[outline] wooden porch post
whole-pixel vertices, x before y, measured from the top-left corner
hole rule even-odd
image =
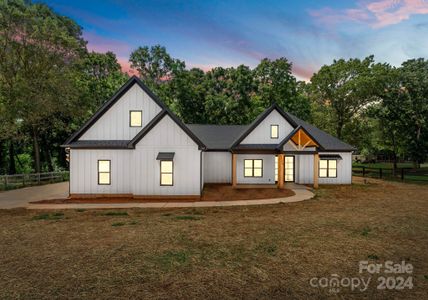
[[[284,187],[284,154],[278,154],[278,188],[281,189]]]
[[[232,186],[235,187],[236,187],[237,183],[236,172],[236,154],[233,153],[232,156]]]
[[[315,154],[314,155],[314,160],[313,158],[314,163],[314,167],[313,182],[313,186],[314,188],[318,188],[318,184],[319,164],[319,154],[317,153]]]

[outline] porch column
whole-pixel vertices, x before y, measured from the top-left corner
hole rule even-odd
[[[284,154],[278,154],[278,188],[281,189],[284,187]]]
[[[314,167],[313,182],[313,186],[314,188],[318,188],[319,166],[319,154],[317,153],[315,154],[314,155],[314,160],[313,158],[314,163]]]
[[[236,172],[236,154],[232,154],[232,186],[235,187],[236,187],[237,183]]]

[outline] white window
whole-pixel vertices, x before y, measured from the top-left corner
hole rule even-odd
[[[248,159],[244,160],[244,177],[263,177],[263,160],[259,159]]]
[[[160,163],[160,185],[163,186],[173,186],[173,161],[169,160],[161,160]]]
[[[141,109],[140,111],[131,110],[133,111],[130,111],[130,127],[142,127],[142,113]]]
[[[101,185],[110,185],[111,183],[111,161],[109,160],[98,160],[98,184]]]
[[[322,178],[336,178],[337,176],[337,160],[329,159],[321,159],[319,162],[319,177]]]
[[[279,125],[272,125],[270,126],[271,132],[271,139],[278,139],[279,135]]]

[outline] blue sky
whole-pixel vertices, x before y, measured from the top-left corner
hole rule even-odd
[[[272,0],[256,1],[189,1],[85,0],[54,0],[45,2],[57,12],[72,18],[81,25],[90,50],[99,52],[114,51],[125,70],[130,52],[139,46],[160,44],[166,47],[170,55],[185,61],[188,67],[199,67],[206,70],[216,66],[228,67],[243,64],[253,67],[264,57],[272,58],[287,57],[293,64],[293,72],[297,78],[306,80],[323,65],[332,63],[333,59],[356,57],[361,58],[373,54],[377,61],[398,65],[409,58],[422,57],[428,58],[428,0],[382,0],[336,1],[314,0],[276,1]]]

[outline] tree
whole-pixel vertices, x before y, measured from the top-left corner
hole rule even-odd
[[[206,90],[204,85],[205,81],[205,74],[201,69],[193,68],[190,70],[186,70],[181,72],[170,81],[168,89],[173,100],[172,108],[180,117],[185,123],[202,124],[206,122],[205,105]]]
[[[217,67],[207,72],[205,86],[207,93],[205,104],[206,120],[212,124],[246,124],[252,120],[252,110],[253,108],[251,96],[254,92],[253,76],[251,71],[248,66],[241,65],[236,68],[226,68]]]
[[[84,87],[80,87],[88,94],[86,96],[92,110],[98,109],[106,101],[117,91],[119,87],[125,83],[128,78],[126,74],[121,71],[121,67],[117,60],[116,55],[110,51],[104,54],[102,53],[91,52],[84,56],[80,64],[81,71],[82,75],[79,79]]]
[[[408,146],[407,151],[414,163],[415,167],[426,160],[428,148],[428,60],[421,58],[405,61],[399,69],[400,87],[400,104],[402,113],[401,117],[406,125],[404,128],[406,132],[406,143]]]
[[[28,1],[18,0],[0,1],[0,82],[3,104],[6,108],[7,114],[12,120],[11,124],[15,124],[18,120],[28,130],[33,140],[35,171],[40,173],[40,136],[51,129],[52,122],[66,115],[78,113],[78,99],[74,85],[74,64],[86,50],[84,41],[81,36],[81,28],[73,21],[68,18],[57,14],[44,4],[34,4]]]
[[[130,56],[131,67],[138,71],[141,79],[150,87],[156,89],[164,82],[173,78],[175,74],[184,70],[185,66],[185,62],[173,58],[167,53],[166,48],[159,45],[156,45],[149,48],[148,46],[140,47],[133,51]]]
[[[298,84],[295,77],[292,74],[292,64],[285,58],[283,57],[275,60],[263,59],[253,71],[254,75],[254,80],[256,88],[253,99],[256,108],[253,117],[275,102],[276,103],[285,110],[294,114],[301,118],[306,119],[310,112],[310,104],[307,98],[298,92]]]
[[[373,71],[374,62],[373,55],[362,60],[356,59],[352,59],[345,61],[344,59],[334,60],[333,64],[329,66],[323,66],[311,79],[311,98],[315,101],[324,106],[331,107],[334,117],[331,122],[335,124],[335,133],[338,138],[343,139],[343,128],[352,121],[352,119],[360,113],[362,109],[375,100],[374,93],[379,83]]]

